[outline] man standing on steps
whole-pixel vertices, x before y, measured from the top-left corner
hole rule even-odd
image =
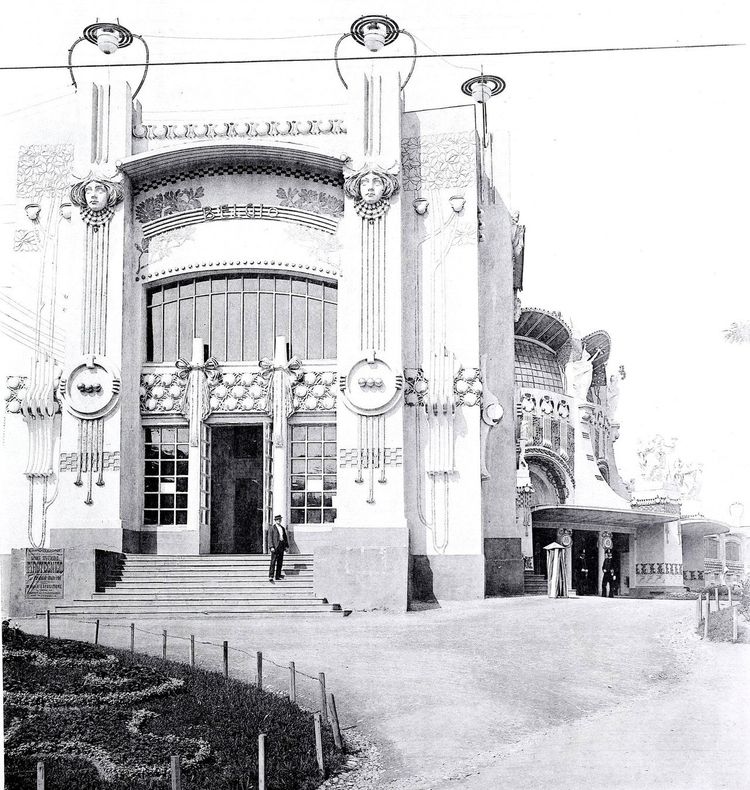
[[[286,529],[282,526],[282,516],[277,514],[274,518],[274,523],[270,528],[269,542],[271,549],[271,558],[269,570],[269,581],[271,582],[285,578],[281,573],[284,557],[284,553],[288,546],[288,541]]]

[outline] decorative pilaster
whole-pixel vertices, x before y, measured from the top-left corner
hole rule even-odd
[[[112,361],[107,359],[107,311],[109,280],[110,239],[109,234],[111,220],[123,198],[123,190],[121,185],[91,173],[71,188],[71,201],[78,207],[85,226],[84,272],[81,302],[81,322],[80,357],[68,370],[61,382],[61,390],[67,410],[78,420],[78,467],[75,485],[82,487],[84,474],[87,481],[86,505],[93,504],[93,480],[96,473],[96,486],[104,486],[104,437],[103,418],[117,406],[121,383],[119,371]]]
[[[272,494],[272,508],[287,520],[286,512],[289,499],[289,480],[287,470],[288,444],[288,419],[295,410],[293,391],[293,387],[297,380],[301,362],[297,357],[289,357],[286,337],[280,336],[275,338],[274,360],[266,358],[260,360],[263,376],[269,381],[268,396],[272,418],[272,467],[273,471]],[[271,528],[268,523],[265,528]]]

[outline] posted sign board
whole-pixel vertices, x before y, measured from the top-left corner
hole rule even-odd
[[[25,558],[25,598],[30,599],[62,599],[64,595],[64,549],[37,549],[27,548]]]

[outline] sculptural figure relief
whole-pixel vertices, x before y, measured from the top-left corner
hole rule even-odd
[[[346,195],[354,200],[355,210],[360,217],[373,220],[384,215],[389,207],[391,197],[397,193],[400,187],[398,177],[398,164],[387,168],[377,164],[368,162],[357,169],[345,168],[345,179],[344,190]]]
[[[71,201],[81,209],[81,215],[85,222],[95,228],[108,222],[113,215],[116,207],[123,199],[124,194],[122,185],[113,181],[97,176],[92,172],[85,178],[74,185],[71,189]]]

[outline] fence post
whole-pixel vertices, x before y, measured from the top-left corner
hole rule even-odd
[[[294,661],[290,661],[289,664],[290,675],[289,680],[289,698],[292,703],[296,702],[296,670]]]
[[[321,713],[314,713],[314,727],[315,731],[316,753],[319,770],[321,777],[325,778],[325,768],[323,752],[322,738],[321,717]]]
[[[697,624],[698,628],[701,624],[702,618],[702,604],[701,595],[699,594],[696,600],[696,610]]]
[[[228,647],[228,641],[225,640],[223,643],[223,656],[224,676],[227,680],[229,676],[229,670]]]
[[[167,660],[167,630],[163,630],[163,651],[162,649],[163,656],[163,660]]]
[[[343,750],[343,744],[336,707],[335,700],[333,693],[328,692],[327,696],[330,719],[331,721],[335,745],[338,750]]]
[[[131,655],[134,654],[135,640],[135,624],[131,622],[130,627],[130,649]]]
[[[720,611],[720,603],[719,592],[719,588],[718,583],[715,589],[715,594],[716,606],[717,612]]]
[[[100,621],[98,618],[95,623],[95,637],[94,644],[98,646],[99,636]]]
[[[730,583],[727,583],[728,595],[728,600],[730,608],[733,604],[732,593],[732,588]]]
[[[262,651],[257,651],[256,656],[256,662],[257,688],[262,690],[263,661],[262,656]]]
[[[171,790],[181,790],[181,768],[179,755],[171,755]]]
[[[738,607],[733,605],[732,610],[732,642],[735,643],[738,641]]]
[[[46,611],[46,637],[49,639],[51,636],[51,626],[50,611],[48,608]]]
[[[191,669],[195,669],[195,636],[191,634],[190,637],[190,665]]]
[[[320,710],[323,720],[326,724],[328,723],[326,691],[326,686],[325,673],[320,672],[318,678],[319,676],[320,704]]]
[[[266,790],[265,771],[265,743],[266,735],[262,733],[258,735],[258,790]]]
[[[707,638],[709,629],[710,613],[710,593],[707,593],[707,606],[706,615],[704,621],[703,639]]]
[[[37,761],[37,780],[36,784],[37,790],[45,790],[45,766],[43,761]]]

